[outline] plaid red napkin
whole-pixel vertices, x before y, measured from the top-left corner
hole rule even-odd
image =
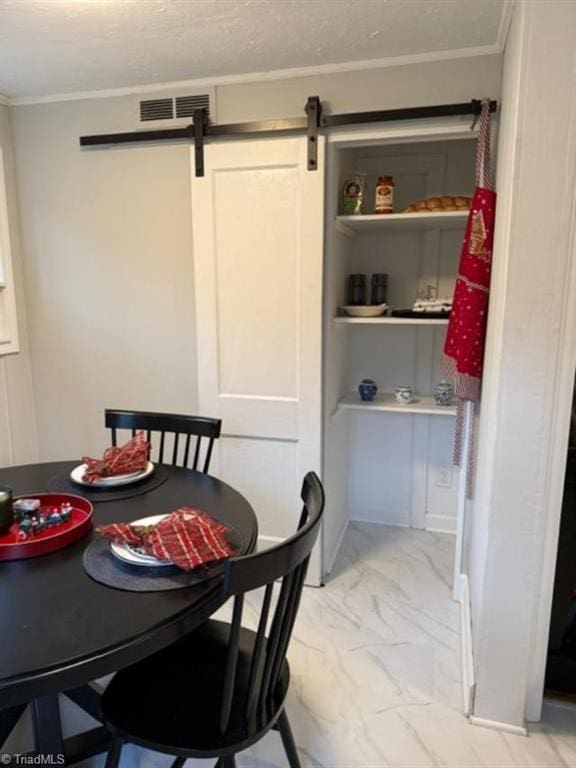
[[[83,457],[83,461],[87,468],[83,477],[84,482],[90,483],[103,478],[133,473],[146,469],[151,446],[146,440],[144,431],[140,431],[135,436],[122,446],[112,447],[105,450],[102,459],[96,459],[88,457]]]
[[[160,560],[169,561],[186,571],[206,563],[232,556],[234,551],[226,539],[226,533],[230,531],[230,527],[216,521],[204,512],[190,507],[182,507],[167,516],[156,525],[148,527],[125,524],[114,524],[95,528],[98,533],[115,542],[141,547],[144,552]]]

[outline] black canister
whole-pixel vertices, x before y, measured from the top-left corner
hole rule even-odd
[[[348,290],[347,305],[365,305],[367,298],[367,279],[365,274],[361,273],[357,273],[355,274],[350,274],[348,278]]]
[[[14,518],[12,503],[12,493],[11,489],[5,486],[0,486],[0,535],[7,533],[12,525]]]
[[[371,305],[380,305],[387,302],[388,275],[384,273],[374,273],[371,277]]]

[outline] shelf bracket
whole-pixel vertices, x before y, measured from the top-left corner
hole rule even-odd
[[[322,112],[322,108],[320,100],[318,96],[308,97],[305,109],[307,116],[308,161],[307,166],[309,171],[317,170],[318,160],[318,154],[317,150],[318,140],[318,129],[320,125],[320,121]]]

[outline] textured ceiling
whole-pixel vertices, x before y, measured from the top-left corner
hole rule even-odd
[[[501,0],[0,0],[0,93],[10,96],[25,97],[143,85],[182,80],[197,79],[441,52],[471,48],[494,48],[505,3]]]

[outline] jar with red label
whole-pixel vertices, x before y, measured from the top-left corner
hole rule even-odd
[[[389,214],[393,213],[394,181],[392,176],[382,176],[378,178],[375,191],[375,214]]]

